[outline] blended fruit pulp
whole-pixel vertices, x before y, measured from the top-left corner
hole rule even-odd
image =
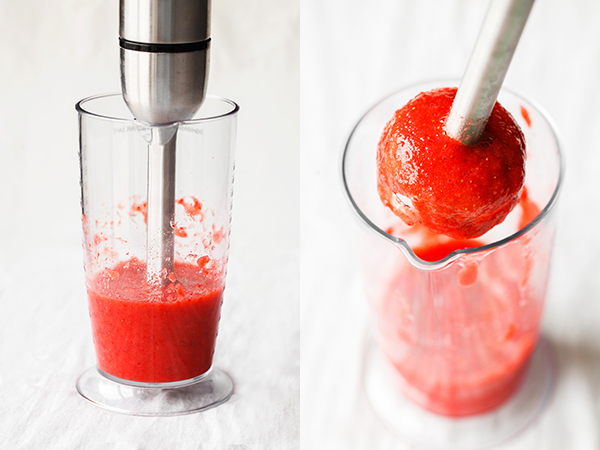
[[[380,344],[396,371],[397,378],[404,392],[417,403],[435,413],[457,417],[481,413],[500,405],[517,389],[538,339],[544,292],[532,287],[546,283],[530,281],[533,276],[539,277],[542,257],[535,257],[530,235],[524,235],[499,249],[462,255],[454,262],[438,270],[426,271],[415,268],[402,256],[381,288],[375,306]],[[379,142],[377,160],[378,191],[383,203],[405,222],[420,239],[413,249],[416,256],[425,261],[436,262],[458,249],[481,247],[484,243],[475,239],[502,221],[518,204],[521,210],[520,228],[526,226],[540,211],[524,189],[525,163],[525,144],[522,132],[510,114],[497,103],[480,143],[467,147],[445,134],[444,123],[457,89],[440,89],[420,94],[399,110],[387,125]]]
[[[480,236],[502,221],[517,204],[525,180],[525,143],[522,131],[511,115],[498,102],[494,107],[482,136],[478,142],[472,145],[465,145],[448,135],[445,130],[445,121],[450,111],[456,92],[456,88],[443,88],[421,93],[396,112],[383,131],[378,147],[377,160],[378,192],[383,203],[409,225],[419,223],[434,232],[460,239],[468,239]]]
[[[136,258],[97,273],[87,284],[89,307],[98,368],[109,375],[125,380],[150,383],[174,382],[194,378],[208,371],[212,364],[224,287],[219,278],[196,265],[175,263],[174,272],[168,275],[168,283],[164,286],[152,286],[146,280],[146,266]]]
[[[384,352],[395,368],[402,390],[418,404],[436,413],[455,417],[481,413],[498,406],[515,391],[537,342],[544,295],[528,289],[535,262],[528,257],[520,257],[531,247],[527,237],[522,237],[510,246],[483,256],[476,254],[465,256],[441,271],[423,272],[403,260],[393,271],[376,306],[377,331]],[[422,260],[437,261],[456,249],[478,246],[476,241],[452,241],[439,244],[425,245],[414,251]]]

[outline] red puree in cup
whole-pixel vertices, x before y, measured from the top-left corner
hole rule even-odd
[[[510,397],[518,386],[537,342],[543,303],[536,298],[523,299],[520,294],[522,274],[526,271],[527,261],[510,268],[510,260],[499,252],[479,266],[474,261],[472,265],[458,266],[436,279],[436,287],[447,291],[443,303],[433,295],[423,293],[421,277],[410,277],[415,273],[401,268],[384,288],[382,301],[376,306],[377,330],[384,353],[397,370],[397,380],[402,390],[413,400],[425,408],[436,413],[455,417],[481,413],[494,408]],[[527,244],[523,242],[514,245],[509,256],[517,258]],[[498,269],[511,271],[510,281],[498,280],[497,273]]]
[[[111,263],[116,253],[106,242],[106,236],[97,235],[94,240],[96,246],[90,249],[95,256],[96,263],[105,261],[86,282],[90,314],[98,368],[107,374],[125,380],[150,383],[176,382],[194,378],[208,371],[212,365],[224,288],[224,273],[219,264],[207,255],[201,256],[187,252],[185,260],[191,262],[175,262],[174,271],[167,275],[165,286],[147,282],[146,265],[136,258]],[[182,249],[189,240],[202,240],[205,248],[210,249],[221,243],[224,236],[222,230],[202,231],[204,212],[200,203],[194,197],[186,197],[176,202],[184,212],[186,226],[175,226],[176,242]],[[146,204],[134,202],[128,214],[132,218],[146,219]],[[144,226],[138,222],[136,226]]]
[[[497,406],[514,392],[537,341],[542,302],[522,299],[521,291],[528,282],[528,260],[529,237],[523,236],[496,254],[492,252],[465,256],[442,272],[432,271],[430,281],[445,292],[443,305],[434,298],[422,298],[424,277],[416,277],[409,263],[399,266],[395,276],[383,289],[377,309],[378,330],[384,351],[396,368],[405,393],[427,409],[449,416],[462,416],[483,412]],[[481,139],[475,145],[466,146],[447,135],[443,127],[456,93],[455,87],[421,93],[398,111],[384,129],[377,152],[378,190],[381,201],[423,238],[412,250],[425,261],[438,261],[457,249],[478,247],[483,244],[475,239],[501,222],[518,203],[522,209],[520,226],[526,226],[540,211],[529,199],[525,187],[525,140],[520,128],[509,113],[497,102]]]
[[[378,189],[382,202],[409,225],[419,223],[432,231],[458,239],[468,239],[480,236],[502,221],[517,204],[525,180],[525,143],[523,134],[513,118],[500,104],[496,103],[482,136],[474,145],[465,145],[447,135],[444,125],[456,93],[456,88],[442,88],[419,94],[398,111],[384,129],[378,148],[377,158],[378,168]]]
[[[208,274],[201,274],[198,266],[177,263],[168,285],[163,288],[149,285],[146,280],[146,265],[134,259],[100,272],[88,285],[89,308],[99,369],[112,376],[126,380],[153,383],[181,381],[199,376],[210,369],[214,351],[224,287]]]

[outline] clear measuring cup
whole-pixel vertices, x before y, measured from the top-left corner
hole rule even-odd
[[[393,385],[405,398],[436,414],[455,417],[474,415],[494,409],[507,400],[522,384],[540,335],[540,323],[548,281],[556,219],[555,208],[563,176],[562,156],[554,125],[544,112],[532,102],[506,90],[501,91],[499,101],[515,118],[525,135],[527,148],[526,184],[521,201],[504,222],[476,240],[459,242],[430,232],[419,226],[408,227],[382,204],[377,192],[376,169],[377,145],[385,125],[397,110],[420,92],[443,86],[456,86],[456,81],[415,85],[392,94],[375,105],[359,120],[348,139],[343,156],[343,177],[345,192],[363,227],[359,239],[366,294],[371,307],[376,339],[382,359]],[[400,417],[387,417],[387,421],[403,433],[412,434],[399,423]]]
[[[150,278],[146,263],[148,256],[148,142],[156,127],[150,128],[133,119],[120,94],[89,97],[76,104],[79,115],[84,262],[88,300],[97,365],[84,373],[77,382],[77,389],[87,399],[110,410],[139,415],[168,415],[188,413],[220,404],[232,394],[232,383],[227,375],[212,366],[227,271],[233,180],[235,137],[238,106],[230,100],[209,96],[193,119],[170,125],[160,132],[176,131],[174,215],[170,224],[174,242],[173,270],[157,279]]]

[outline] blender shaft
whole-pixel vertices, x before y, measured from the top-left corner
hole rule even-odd
[[[155,282],[164,282],[167,275],[174,271],[174,227],[176,159],[176,139],[177,133],[174,133],[172,138],[163,145],[152,143],[148,145],[148,181],[147,204],[147,273],[148,281]]]

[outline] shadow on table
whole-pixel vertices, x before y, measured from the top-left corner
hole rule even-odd
[[[556,378],[554,392],[567,377],[567,374],[576,373],[591,385],[596,385],[600,391],[600,342],[596,343],[587,341],[573,342],[569,342],[563,341],[554,336],[544,335],[544,339],[548,342],[552,350],[555,362],[555,372]]]
[[[581,395],[587,393],[595,397],[600,394],[600,342],[596,343],[590,341],[568,342],[554,336],[544,335],[544,339],[549,345],[553,355],[555,380],[546,409],[555,402],[562,403],[566,401],[566,397],[571,397],[573,393],[572,388],[582,389]]]

